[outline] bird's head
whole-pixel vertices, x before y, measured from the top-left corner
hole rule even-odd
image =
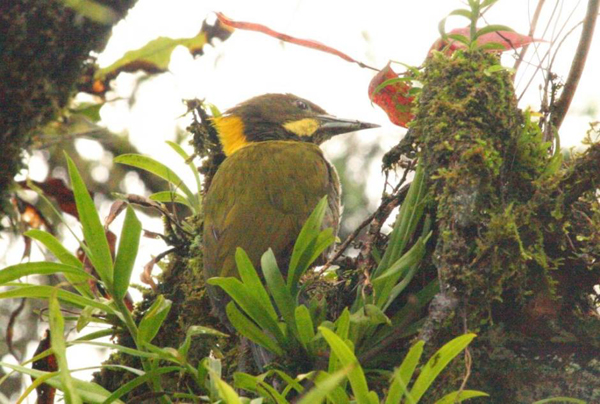
[[[317,144],[321,144],[335,135],[380,126],[354,120],[340,119],[327,114],[322,108],[309,101],[291,94],[265,94],[246,101],[229,110],[222,116],[213,118],[213,123],[218,133],[224,152],[228,156],[250,143],[275,140],[305,141]]]

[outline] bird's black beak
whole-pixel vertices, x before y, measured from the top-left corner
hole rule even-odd
[[[359,120],[351,120],[338,118],[330,115],[320,115],[316,117],[320,123],[319,127],[312,137],[315,143],[320,144],[334,136],[340,134],[367,129],[380,127],[380,125],[358,121]]]

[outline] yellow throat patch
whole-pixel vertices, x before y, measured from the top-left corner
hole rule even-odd
[[[304,137],[305,136],[312,136],[319,127],[320,125],[319,121],[315,119],[311,118],[305,118],[300,120],[288,122],[283,125],[285,129],[293,133],[298,136]]]
[[[238,116],[232,115],[227,116],[214,117],[212,120],[217,130],[225,155],[229,156],[238,150],[244,147],[249,143],[244,133],[244,125],[242,120]]]

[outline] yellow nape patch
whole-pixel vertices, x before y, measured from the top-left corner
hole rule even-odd
[[[217,130],[225,155],[229,156],[238,150],[249,144],[244,133],[244,125],[241,119],[237,116],[233,115],[216,117],[212,119],[213,123]]]
[[[283,125],[285,129],[293,133],[298,136],[312,136],[316,131],[319,128],[320,124],[318,120],[311,118],[305,118],[303,119],[286,123]]]

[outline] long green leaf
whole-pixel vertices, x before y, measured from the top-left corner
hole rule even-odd
[[[102,404],[108,404],[112,403],[142,384],[152,380],[154,378],[160,377],[161,375],[173,372],[179,371],[183,371],[184,369],[178,366],[169,366],[152,370],[142,375],[137,377],[121,386],[110,395]]]
[[[421,237],[410,250],[409,250],[386,270],[373,279],[373,286],[375,294],[377,298],[377,306],[382,308],[389,298],[391,290],[396,286],[398,279],[404,275],[412,267],[416,267],[424,255],[425,253],[425,245]]]
[[[57,297],[58,289],[49,297],[49,314],[50,334],[51,344],[58,366],[58,373],[63,385],[63,389],[65,400],[68,404],[78,404],[83,402],[75,388],[68,365],[66,354],[66,347],[64,337],[64,319],[60,310],[60,306]]]
[[[247,292],[252,294],[261,304],[263,308],[273,320],[277,320],[277,314],[272,304],[268,294],[258,274],[246,252],[242,249],[238,247],[235,253],[235,259],[238,272]]]
[[[475,35],[475,39],[489,33],[500,31],[514,32],[515,31],[511,28],[507,26],[503,25],[489,25],[477,30],[477,31]]]
[[[191,158],[180,145],[171,141],[166,141],[167,144],[182,157],[192,172],[194,176],[198,192],[198,198],[194,198],[195,203],[192,204],[198,209],[201,205],[201,198],[200,200],[201,195],[200,191],[202,187],[198,170],[194,164]]]
[[[318,327],[325,339],[344,367],[348,366],[352,367],[347,376],[358,404],[367,404],[371,402],[367,383],[363,370],[353,352],[343,340],[332,331],[324,327]]]
[[[332,374],[315,382],[315,386],[304,395],[303,395],[298,404],[320,404],[329,396],[330,396],[339,385],[348,375],[353,368],[353,366],[347,366]],[[335,404],[341,404],[338,400]]]
[[[296,323],[298,331],[298,335],[301,343],[306,347],[311,340],[315,337],[314,325],[311,317],[309,309],[304,305],[298,305],[295,310],[295,315]]]
[[[327,196],[324,196],[318,203],[313,211],[303,226],[295,243],[290,261],[287,279],[287,283],[291,293],[295,296],[298,282],[302,274],[300,272],[297,267],[300,260],[309,246],[318,236],[325,214],[327,206]]]
[[[295,302],[287,287],[277,264],[274,252],[270,249],[261,256],[261,267],[268,287],[282,316],[284,321],[293,335],[299,339],[298,332],[296,325],[295,314]]]
[[[387,302],[383,306],[381,310],[386,311],[389,307],[408,285],[416,273],[419,267],[415,266],[410,268],[401,281],[394,286],[390,292]]]
[[[311,265],[325,250],[335,242],[336,237],[333,233],[333,228],[326,228],[320,232],[315,241],[313,248],[313,253],[308,262],[306,266],[307,267]],[[307,268],[303,268],[301,272],[303,274]]]
[[[286,398],[270,385],[264,382],[264,375],[254,376],[246,373],[236,372],[234,375],[234,385],[236,388],[251,391],[258,394],[263,397],[271,400],[278,404],[289,404]]]
[[[0,270],[0,284],[4,284],[30,275],[47,275],[59,273],[74,275],[78,276],[85,280],[94,279],[91,275],[82,270],[81,267],[52,262],[31,262],[29,263],[25,263],[13,265]]]
[[[402,363],[394,373],[388,394],[385,404],[393,404],[400,403],[402,398],[405,394],[408,395],[408,385],[413,376],[415,370],[422,355],[424,345],[424,341],[419,341],[413,345],[405,357]],[[411,395],[407,399],[407,403],[414,402]]]
[[[226,312],[231,324],[235,327],[238,332],[250,340],[274,353],[279,356],[283,355],[283,351],[279,344],[266,334],[242,313],[237,308],[233,302],[229,302],[226,308]]]
[[[25,286],[18,286],[12,289],[0,293],[0,299],[13,298],[27,298],[48,299],[54,291],[54,287],[43,285],[27,285]],[[66,303],[68,303],[81,308],[88,306],[96,307],[104,312],[111,314],[116,314],[114,309],[108,305],[95,300],[91,299],[63,290],[58,290],[58,299]]]
[[[48,232],[36,229],[31,229],[23,234],[42,243],[61,263],[82,268],[83,268],[83,265],[79,259],[64,247],[55,236]]]
[[[425,206],[424,198],[427,192],[426,182],[424,176],[424,168],[419,164],[405,200],[400,209],[396,223],[390,236],[387,248],[381,261],[374,273],[373,278],[379,277],[391,264],[400,258],[408,242],[412,236],[421,217]]]
[[[219,394],[219,396],[223,399],[225,403],[230,404],[242,404],[242,401],[233,388],[219,377],[215,381]]]
[[[176,192],[172,191],[161,191],[151,194],[149,197],[151,200],[164,203],[177,203],[185,205],[190,208],[194,208],[183,196]]]
[[[446,367],[449,362],[459,354],[462,350],[468,346],[471,341],[475,338],[475,334],[470,333],[455,338],[440,348],[429,360],[423,367],[419,376],[413,386],[410,393],[415,401],[418,402],[426,391],[437,377],[442,370]]]
[[[277,322],[264,308],[261,302],[255,298],[253,294],[248,292],[242,282],[235,278],[212,278],[208,280],[208,284],[219,286],[237,303],[240,308],[262,328],[271,333],[281,345],[286,345],[286,340]]]
[[[459,391],[452,392],[446,395],[434,404],[452,404],[459,403],[465,400],[478,397],[488,397],[488,394],[480,391],[470,390],[465,390]],[[581,404],[585,404],[585,401],[577,401]],[[562,400],[558,402],[565,403]]]
[[[467,9],[456,9],[449,13],[449,16],[455,15],[456,16],[462,16],[468,18],[466,19],[471,19],[472,17],[471,11]]]
[[[126,295],[130,280],[131,275],[137,254],[142,227],[141,223],[136,216],[134,210],[128,205],[115,260],[114,271],[114,299],[123,299]]]
[[[103,403],[106,398],[110,396],[110,393],[102,387],[97,384],[73,378],[72,378],[74,386],[79,396],[87,403],[91,403],[98,404]],[[4,362],[0,362],[1,366],[12,369],[20,373],[29,375],[35,378],[41,377],[47,374],[48,372],[41,371],[29,368],[24,366],[16,365]],[[60,377],[55,376],[46,381],[47,384],[62,391],[64,387]],[[124,404],[119,399],[118,404]]]
[[[77,267],[83,269],[83,265],[79,259],[64,247],[55,236],[47,232],[36,229],[32,229],[24,233],[24,235],[40,242],[63,264]],[[83,295],[87,297],[94,297],[87,282],[88,277],[86,277],[69,273],[64,273],[65,277],[73,286],[77,290]]]
[[[23,403],[25,399],[29,396],[29,394],[35,390],[44,383],[51,378],[55,377],[60,376],[59,372],[54,372],[48,373],[44,375],[34,379],[32,384],[27,387],[27,388],[21,395],[16,403],[19,404]],[[0,380],[0,384],[2,384],[2,380]],[[39,402],[40,400],[36,401]]]
[[[347,340],[349,335],[350,327],[350,313],[348,309],[349,308],[345,308],[336,321],[336,335],[343,340]],[[329,358],[328,371],[329,373],[333,373],[339,369],[337,355],[335,351],[331,351]]]
[[[144,315],[139,325],[138,336],[139,342],[144,343],[150,343],[154,338],[160,329],[170,310],[172,305],[172,301],[165,299],[163,295],[159,295],[150,308]]]
[[[80,222],[81,222],[85,241],[90,251],[88,258],[91,262],[102,280],[105,282],[108,289],[112,294],[113,266],[112,257],[106,235],[93,201],[74,163],[68,155],[66,156],[72,187]]]
[[[147,156],[136,154],[124,154],[114,158],[114,162],[140,168],[164,179],[173,185],[175,189],[181,189],[189,201],[195,201],[195,196],[187,186],[175,172],[163,164]]]

